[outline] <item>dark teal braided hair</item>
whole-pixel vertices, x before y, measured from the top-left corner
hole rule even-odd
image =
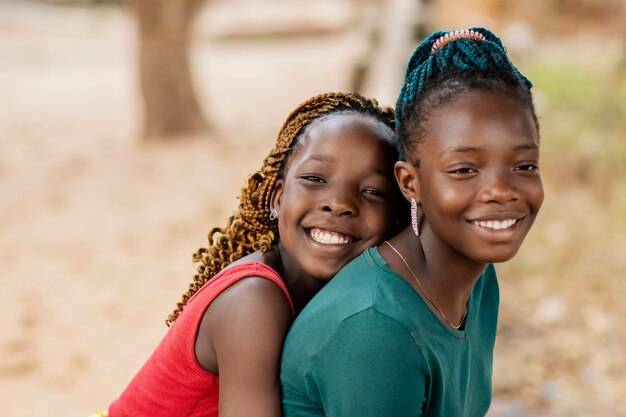
[[[433,45],[441,38],[454,32],[437,31],[422,42],[413,53],[408,62],[404,84],[397,101],[395,113],[397,134],[401,149],[401,156],[404,160],[410,154],[414,154],[415,147],[424,135],[424,125],[433,109],[451,100],[459,94],[472,90],[483,90],[509,95],[519,100],[529,110],[538,129],[539,125],[530,91],[532,84],[510,61],[501,40],[491,32],[483,28],[473,28],[464,32],[469,33],[473,32],[475,36],[462,37],[443,44],[432,53]],[[418,159],[413,163],[420,164]]]

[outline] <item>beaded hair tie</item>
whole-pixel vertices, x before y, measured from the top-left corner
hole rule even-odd
[[[482,41],[486,39],[484,35],[480,33],[470,29],[463,30],[456,30],[448,33],[438,38],[432,46],[431,50],[431,54],[451,42],[462,39],[469,39],[477,41]]]

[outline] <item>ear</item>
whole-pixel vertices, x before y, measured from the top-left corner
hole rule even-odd
[[[270,200],[270,210],[276,210],[280,213],[280,209],[284,192],[284,182],[282,179],[278,179],[275,184]]]
[[[413,198],[419,203],[421,200],[420,188],[418,179],[417,170],[411,163],[403,161],[399,161],[395,163],[394,170],[395,176],[399,187],[406,200],[409,201]]]

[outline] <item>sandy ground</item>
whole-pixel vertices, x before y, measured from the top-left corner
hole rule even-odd
[[[37,415],[82,416],[107,405],[121,391],[166,331],[164,321],[192,276],[191,253],[204,244],[209,227],[222,224],[236,204],[236,196],[248,173],[257,169],[286,114],[302,100],[320,92],[348,89],[350,71],[366,46],[357,31],[336,32],[332,35],[273,41],[261,37],[240,41],[213,41],[209,32],[200,30],[193,48],[193,66],[200,98],[215,130],[205,136],[166,144],[142,144],[139,138],[141,109],[135,69],[135,34],[131,17],[116,9],[53,8],[40,5],[0,1],[0,240],[0,303],[4,317],[0,341],[0,417]],[[524,329],[525,311],[504,310],[504,337],[495,367],[507,363],[522,366],[536,345],[525,345],[525,355],[512,362],[508,354],[519,347],[507,342],[507,331]],[[490,417],[518,417],[543,414],[533,411],[512,393],[496,398]],[[568,313],[556,298],[537,300],[537,322],[549,325]],[[517,375],[512,368],[496,372],[501,387]],[[600,387],[609,403],[621,392],[613,386]],[[606,336],[610,329],[600,308],[598,334]],[[503,283],[503,300],[514,300],[516,288]],[[530,293],[542,292],[541,279],[524,283]],[[545,383],[543,396],[549,400],[555,388]],[[609,355],[624,355],[619,342]],[[602,415],[625,415],[619,409]],[[601,415],[588,412],[555,415]]]

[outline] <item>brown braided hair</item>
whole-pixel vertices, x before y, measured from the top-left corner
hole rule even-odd
[[[264,160],[261,169],[250,176],[239,197],[240,203],[236,212],[229,218],[224,228],[214,227],[208,233],[209,247],[198,249],[193,255],[193,261],[197,271],[177,307],[168,317],[166,321],[167,326],[171,325],[182,311],[190,298],[208,281],[228,265],[247,255],[256,251],[267,252],[278,238],[277,224],[269,219],[271,198],[277,180],[282,177],[287,161],[306,129],[314,121],[334,113],[357,113],[370,116],[380,121],[393,130],[395,129],[394,112],[392,108],[379,106],[376,100],[366,98],[357,94],[327,93],[308,99],[291,112],[279,131],[275,146]]]

